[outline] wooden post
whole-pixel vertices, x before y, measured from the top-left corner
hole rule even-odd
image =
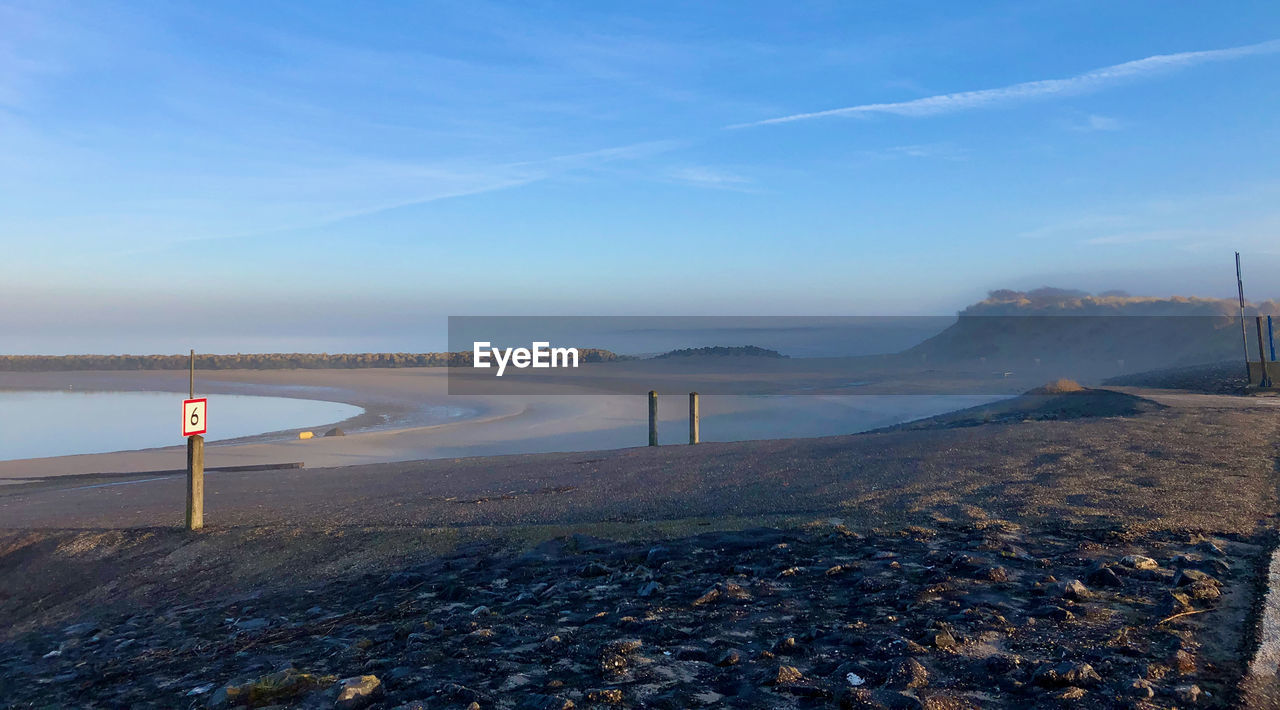
[[[649,446],[658,446],[657,423],[657,392],[652,390],[648,392],[649,414]]]
[[[192,435],[187,439],[187,494],[185,524],[187,530],[193,531],[203,529],[204,475],[204,438],[199,435]],[[194,349],[190,349],[189,359],[189,398],[194,400]]]
[[[1262,328],[1263,316],[1256,316],[1256,328],[1260,359],[1260,379],[1259,386],[1270,388],[1272,384],[1268,374],[1267,365],[1267,356],[1264,344]]]
[[[699,404],[697,391],[689,393],[689,444],[699,444]]]
[[[199,435],[188,436],[187,445],[187,490],[186,513],[186,530],[200,530],[203,526],[204,474],[204,438]]]

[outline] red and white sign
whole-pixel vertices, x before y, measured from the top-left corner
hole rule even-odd
[[[207,398],[183,400],[183,422],[182,426],[183,436],[201,435],[207,432],[206,414],[207,404]]]

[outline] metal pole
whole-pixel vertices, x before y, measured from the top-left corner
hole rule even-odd
[[[651,390],[648,394],[649,416],[649,446],[658,446],[657,425],[657,392]]]
[[[1272,324],[1272,315],[1267,315],[1267,327],[1269,348],[1272,362],[1276,361],[1274,338]]]
[[[1259,386],[1261,387],[1268,388],[1272,386],[1267,367],[1267,359],[1264,344],[1262,328],[1263,316],[1256,316],[1256,329],[1260,360],[1260,368],[1261,372]]]
[[[700,431],[698,392],[691,392],[689,395],[689,444],[698,444]]]
[[[1248,345],[1247,340],[1247,333],[1245,323],[1245,303],[1243,292],[1240,253],[1235,251],[1235,258],[1236,266],[1241,329],[1242,333],[1242,341],[1246,367],[1246,383],[1250,382]]]
[[[194,399],[194,349],[191,349],[189,359],[189,399]]]

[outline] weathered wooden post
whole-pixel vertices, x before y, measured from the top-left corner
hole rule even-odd
[[[699,404],[697,391],[689,393],[689,444],[699,444]]]
[[[203,529],[204,471],[204,439],[199,433],[187,436],[187,490],[185,528],[190,531]],[[204,411],[187,415],[187,408],[184,403],[184,432],[189,427],[193,430],[204,431],[207,426],[203,423]],[[189,354],[189,400],[194,400],[194,349]]]
[[[649,416],[649,446],[658,446],[657,423],[657,392],[652,390],[648,392]]]
[[[187,459],[187,478],[186,529],[192,531],[202,529],[203,525],[204,473],[204,438],[199,435],[188,436]]]

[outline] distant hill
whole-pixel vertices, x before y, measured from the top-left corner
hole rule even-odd
[[[202,370],[248,369],[253,370],[278,369],[342,369],[464,366],[472,364],[473,351],[434,353],[375,353],[341,354],[279,353],[223,355],[201,354],[196,355],[196,368]],[[0,371],[62,371],[83,370],[106,371],[142,370],[183,370],[189,367],[188,355],[105,355],[27,356],[0,356]],[[630,358],[599,348],[578,348],[580,363],[607,362]]]
[[[992,291],[988,298],[961,311],[956,323],[937,335],[906,351],[906,355],[935,363],[980,360],[999,366],[1023,365],[1039,360],[1041,364],[1072,365],[1078,369],[1143,370],[1243,358],[1237,300],[1175,297],[1159,298],[1134,297],[1114,292],[1097,295],[1067,289],[1045,288],[1026,292],[1008,290]],[[1280,313],[1274,301],[1247,306],[1248,343],[1253,357],[1258,357],[1253,315]]]
[[[776,351],[755,346],[712,346],[708,347],[689,348],[673,350],[656,356],[652,359],[662,359],[686,357],[751,357],[780,359],[789,357]]]

